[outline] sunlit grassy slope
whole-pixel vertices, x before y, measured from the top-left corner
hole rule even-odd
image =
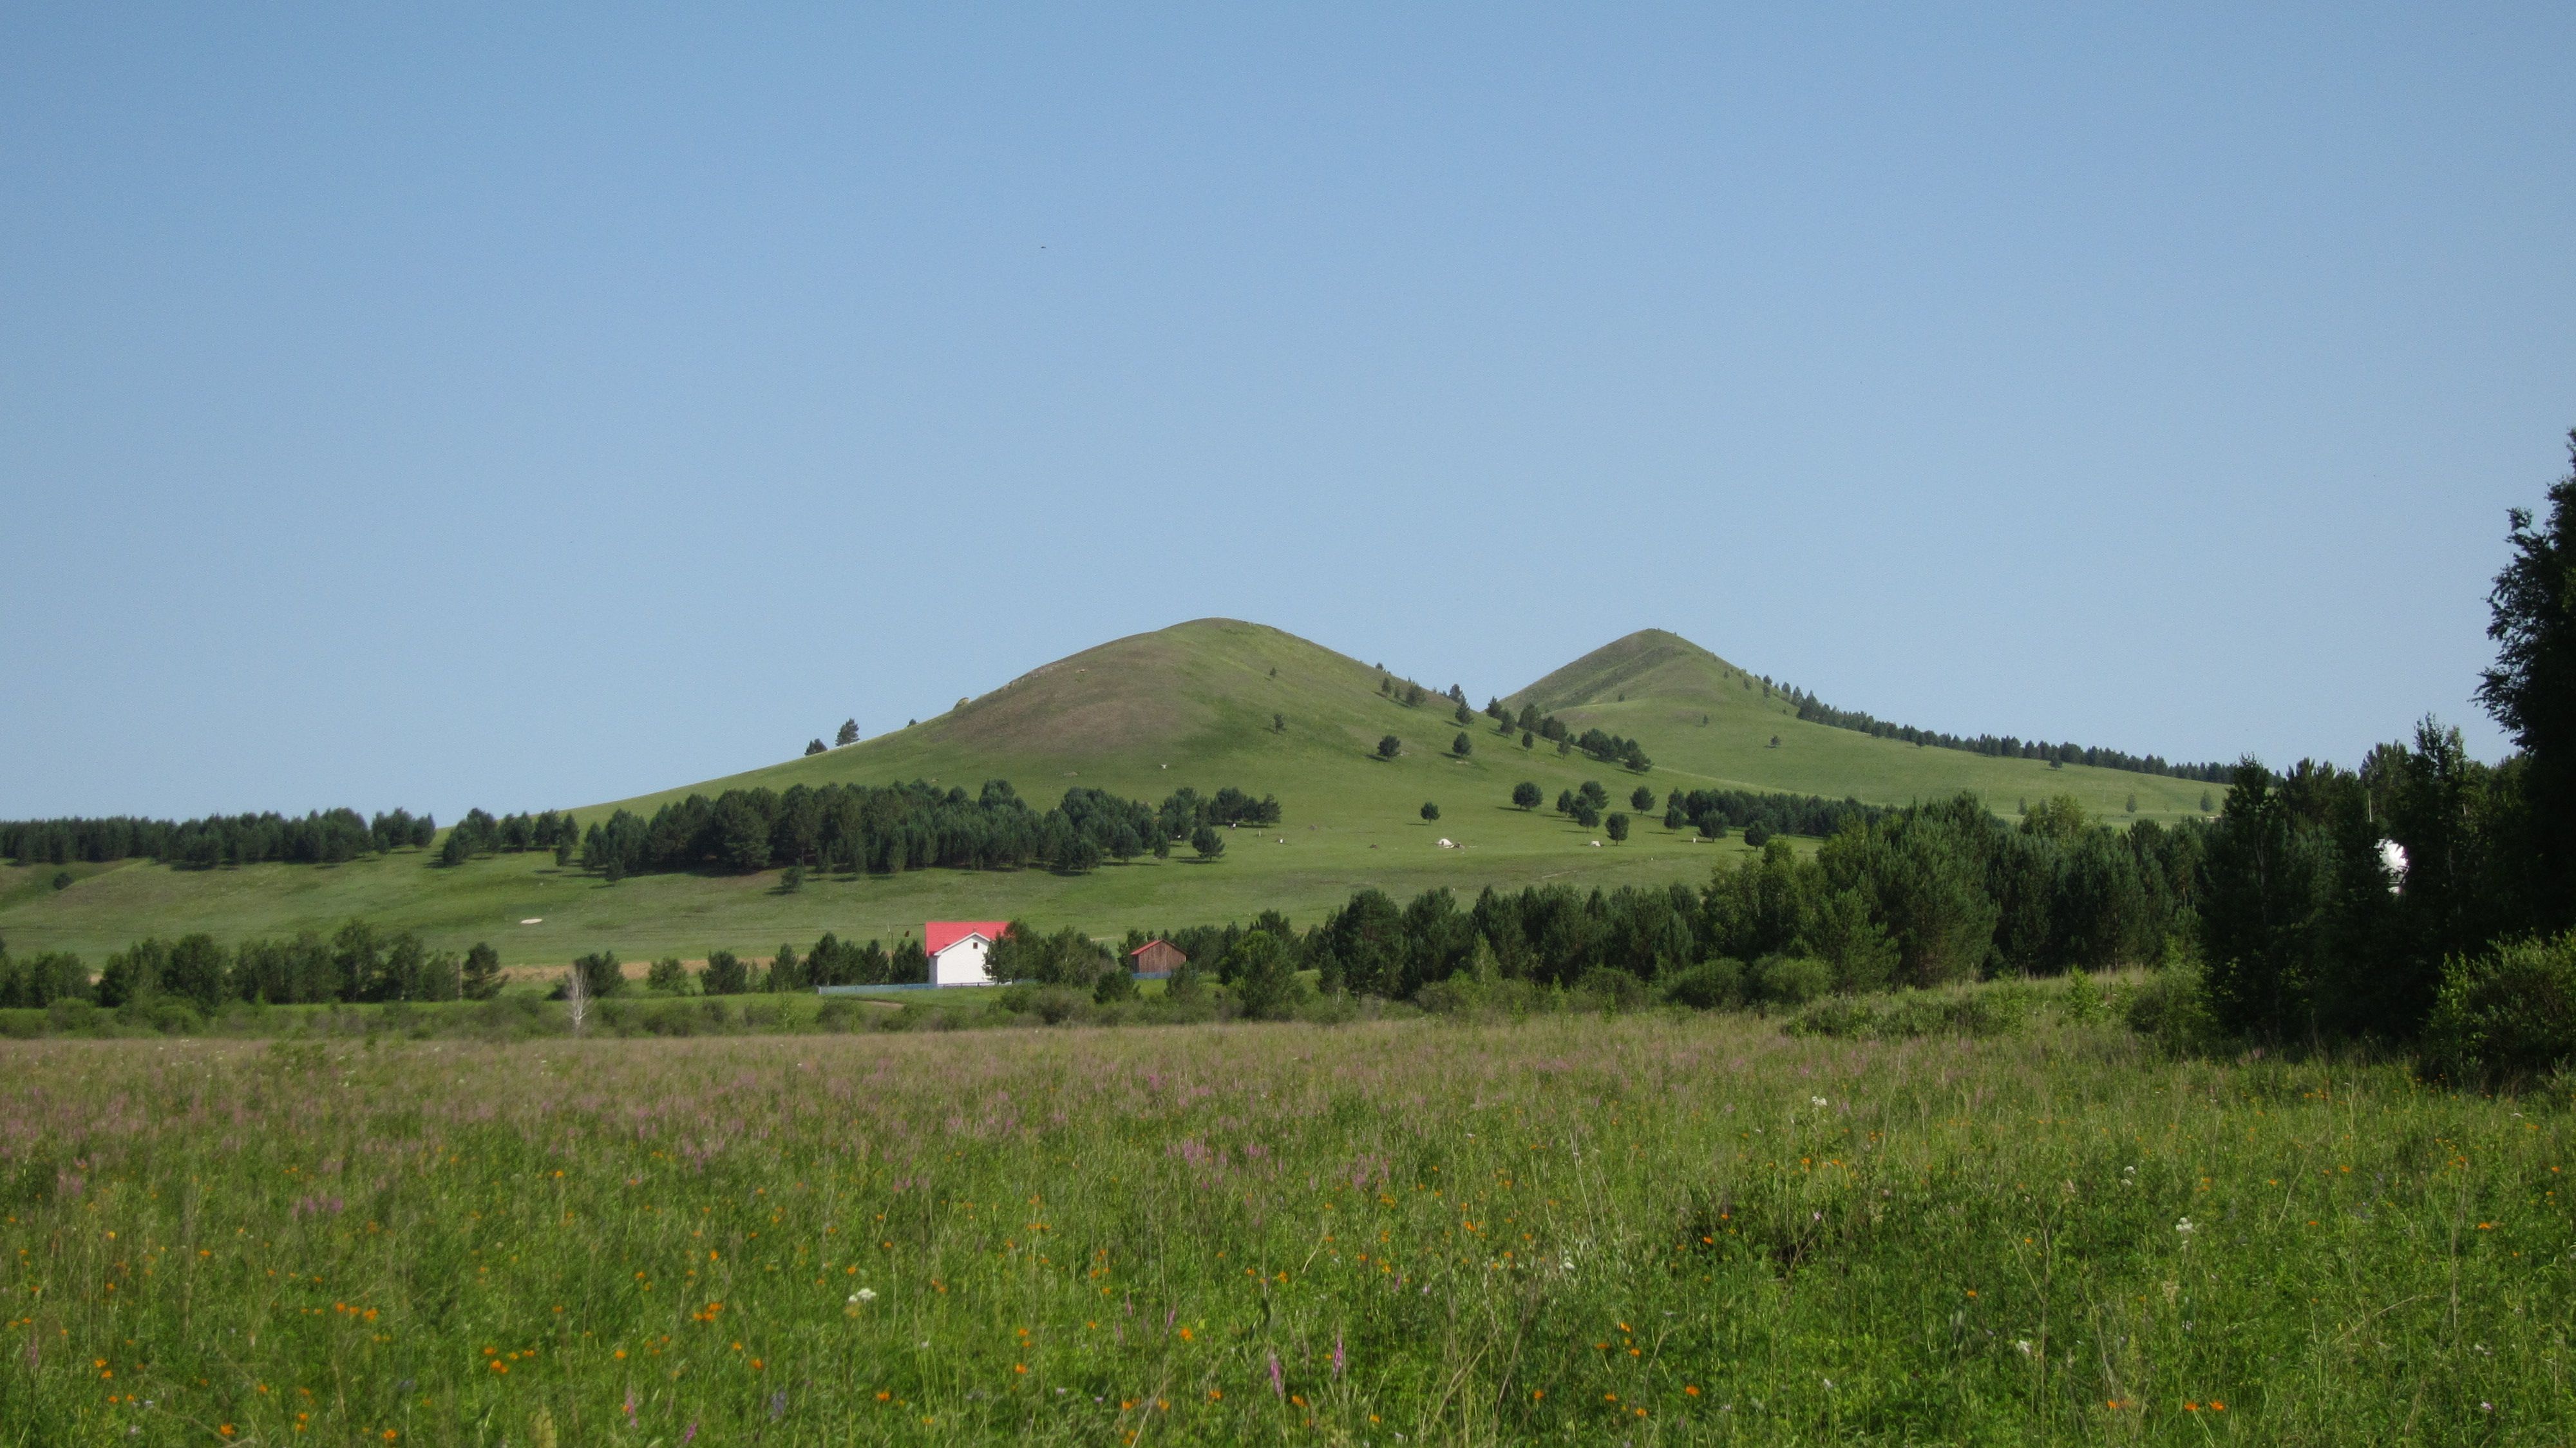
[[[1989,758],[1961,751],[1911,745],[1797,719],[1791,706],[1754,676],[1687,640],[1663,630],[1645,630],[1624,637],[1546,676],[1506,700],[1515,710],[1527,702],[1579,729],[1592,727],[1642,740],[1656,764],[1655,776],[1703,777],[1737,787],[1899,804],[1973,791],[2002,813],[2049,795],[2070,794],[2104,817],[2126,818],[2131,795],[2141,816],[2168,820],[2198,813],[2202,796],[2225,791],[2196,781],[2084,766],[2053,768],[2039,761]]]
[[[279,865],[195,873],[137,862],[90,872],[57,893],[48,868],[0,868],[0,933],[14,950],[69,948],[97,958],[144,934],[204,929],[227,939],[331,928],[354,915],[453,948],[490,939],[512,963],[556,962],[590,949],[697,957],[716,947],[766,953],[784,940],[807,944],[824,931],[891,940],[931,918],[1023,917],[1105,933],[1284,910],[1303,925],[1369,884],[1402,896],[1436,886],[1695,882],[1742,846],[1699,844],[1647,818],[1626,845],[1591,846],[1601,834],[1507,805],[1513,783],[1533,780],[1547,796],[1597,777],[1621,807],[1639,782],[1657,791],[1725,785],[1901,803],[1970,787],[2007,812],[2020,798],[2067,791],[2114,815],[2134,790],[2145,813],[2169,817],[2195,808],[2202,786],[2140,775],[1986,759],[1798,723],[1724,661],[1668,633],[1633,634],[1523,691],[1570,721],[1642,737],[1657,766],[1643,779],[1543,744],[1527,752],[1482,716],[1461,727],[1444,699],[1409,709],[1380,695],[1376,668],[1270,627],[1207,619],[1112,642],[1041,668],[913,727],[840,749],[666,792],[580,809],[584,821],[723,788],[921,779],[969,788],[1002,777],[1042,808],[1075,783],[1152,801],[1183,785],[1277,794],[1287,817],[1277,829],[1231,831],[1222,861],[1142,861],[1079,875],[927,871],[888,877],[822,877],[784,894],[779,876],[645,875],[610,887],[539,855],[499,856],[444,870],[416,851],[330,868]],[[1398,759],[1378,760],[1374,745],[1390,732],[1405,743]],[[1449,750],[1463,726],[1474,747],[1463,760]],[[1425,800],[1443,808],[1436,825],[1418,818]]]

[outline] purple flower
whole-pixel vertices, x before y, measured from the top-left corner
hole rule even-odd
[[[1338,1329],[1332,1357],[1332,1366],[1333,1374],[1336,1379],[1340,1378],[1344,1372],[1346,1361],[1342,1335]]]
[[[694,1419],[686,1428],[679,1442],[683,1448],[694,1440],[698,1428],[698,1424]]]
[[[1284,1397],[1284,1385],[1281,1365],[1274,1351],[1268,1354],[1268,1369],[1275,1396]]]

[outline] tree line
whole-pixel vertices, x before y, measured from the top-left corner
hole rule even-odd
[[[290,817],[273,812],[220,815],[176,821],[124,816],[0,821],[0,854],[20,864],[106,863],[137,858],[196,868],[275,862],[337,864],[368,854],[428,845],[437,832],[433,818],[398,809],[368,818],[351,809],[339,808]]]
[[[747,872],[778,866],[883,873],[925,868],[1004,869],[1039,864],[1069,872],[1088,871],[1108,859],[1167,858],[1175,841],[1186,842],[1204,859],[1221,855],[1225,844],[1216,830],[1238,824],[1275,825],[1282,817],[1279,801],[1226,787],[1207,797],[1186,785],[1154,806],[1079,785],[1068,789],[1057,805],[1041,813],[1019,797],[1008,781],[990,780],[975,794],[918,781],[881,787],[855,784],[729,790],[713,799],[697,794],[659,808],[649,820],[624,809],[585,830],[579,847],[582,865],[613,881],[635,873],[713,869]]]
[[[453,1001],[490,998],[501,989],[500,962],[495,948],[480,942],[463,954],[427,950],[414,932],[386,932],[354,919],[328,937],[310,930],[285,939],[255,939],[228,946],[201,932],[166,940],[152,936],[108,957],[95,979],[79,956],[57,952],[14,961],[0,943],[0,1006],[42,1008],[62,1000],[83,1000],[108,1009],[174,999],[210,1013],[229,1003],[286,1004]]]
[[[1985,734],[1969,737],[1882,721],[1864,712],[1839,709],[1825,704],[1813,694],[1785,684],[1775,686],[1766,676],[1761,679],[1767,697],[1775,689],[1794,706],[1798,719],[1922,746],[1945,748],[1995,757],[2044,760],[2056,765],[2077,764],[2217,783],[2228,782],[2234,767],[2220,763],[2175,763],[2155,754],[2135,755],[2116,750]]]
[[[2207,1005],[2221,1028],[2280,1039],[2361,1038],[2422,1042],[2435,1069],[2462,1074],[2535,1074],[2576,1055],[2576,720],[2576,470],[2549,488],[2544,519],[2520,508],[2509,513],[2508,557],[2488,597],[2497,661],[2482,674],[2477,697],[2510,737],[2516,752],[2492,767],[2469,757],[2458,731],[2427,717],[2408,741],[2379,745],[2355,770],[2309,760],[2277,773],[2249,760],[2235,771],[2222,813],[2209,835],[2201,914]]]

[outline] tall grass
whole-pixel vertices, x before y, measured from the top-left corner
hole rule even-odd
[[[1,1443],[706,1443],[1303,1441],[2564,1443],[2574,1437],[2569,1123],[2562,1107],[2435,1093],[2388,1064],[2168,1061],[2120,1029],[2049,1013],[2008,1036],[1801,1040],[1747,1017],[1592,1017],[834,1037],[356,1045],[71,1041],[0,1044]]]

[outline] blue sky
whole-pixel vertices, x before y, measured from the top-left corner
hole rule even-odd
[[[1482,699],[1637,627],[1664,626],[1840,705],[1930,727],[2074,739],[2178,757],[2353,758],[2430,710],[2503,747],[2470,700],[2505,516],[2565,471],[2576,365],[2576,8],[2526,7],[1868,8],[1324,7],[786,9],[11,6],[0,26],[0,814],[585,804],[781,759],[851,715],[872,734],[1100,640],[1211,613],[1262,620]]]

